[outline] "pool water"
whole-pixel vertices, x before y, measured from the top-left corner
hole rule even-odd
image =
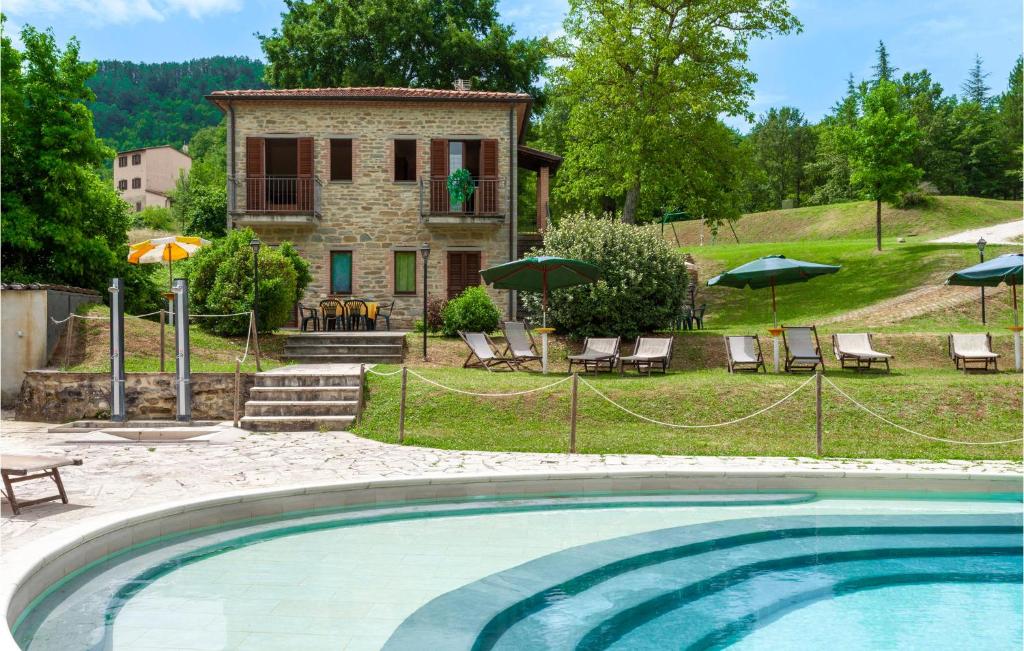
[[[319,649],[528,648],[627,649],[660,648],[816,649],[828,645],[835,648],[1020,649],[1022,636],[1021,503],[1015,498],[960,499],[940,496],[789,493],[680,495],[578,496],[400,504],[293,515],[163,540],[108,559],[54,588],[20,618],[14,633],[23,649]]]

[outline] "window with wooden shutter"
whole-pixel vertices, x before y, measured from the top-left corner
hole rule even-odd
[[[498,209],[498,141],[494,139],[483,139],[480,145],[480,182],[478,186],[479,196],[476,203],[477,211],[484,214],[496,214]]]
[[[247,137],[246,142],[246,209],[250,211],[266,210],[265,169],[265,140],[261,138]]]
[[[447,281],[447,296],[449,300],[459,296],[466,288],[479,285],[481,281],[480,276],[481,263],[480,252],[476,251],[449,251],[448,256]]]
[[[448,139],[432,139],[430,145],[430,209],[432,213],[447,213],[449,209],[449,200],[447,188],[448,164]]]
[[[352,294],[353,263],[352,256],[352,251],[332,251],[330,255],[330,288],[331,294]]]
[[[396,251],[394,254],[394,294],[416,294],[416,265],[417,255],[415,251]]]
[[[353,144],[351,139],[330,139],[330,181],[351,181],[353,177],[353,163],[352,165]]]
[[[415,181],[417,177],[416,160],[416,140],[410,139],[397,139],[393,141],[393,156],[394,160],[393,181]]]
[[[298,138],[297,143],[297,160],[296,205],[297,211],[311,211],[313,207],[313,188],[314,160],[314,144],[312,138]]]

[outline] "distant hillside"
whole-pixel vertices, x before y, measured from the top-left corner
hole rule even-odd
[[[119,150],[163,144],[181,147],[198,128],[218,124],[222,112],[202,98],[213,90],[233,88],[265,88],[262,62],[244,57],[227,57],[219,56],[183,62],[147,64],[122,61],[100,61],[97,73],[88,83],[98,98],[90,107],[94,114],[97,134],[111,146]]]
[[[871,200],[746,214],[733,224],[741,243],[798,241],[807,240],[874,238],[875,204]],[[966,230],[1021,219],[1023,202],[959,196],[939,196],[930,198],[926,206],[902,210],[883,204],[883,234],[887,237],[909,237],[922,240]],[[681,245],[691,246],[700,243],[700,227],[698,222],[684,222],[673,225]],[[718,236],[718,243],[734,243],[733,233],[724,224]],[[666,225],[665,236],[670,242],[676,242],[671,229]],[[710,243],[710,234],[704,228],[704,244]]]

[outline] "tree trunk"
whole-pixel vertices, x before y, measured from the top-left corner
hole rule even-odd
[[[882,201],[879,197],[876,201],[876,249],[881,252],[882,249]]]
[[[636,224],[636,212],[639,199],[640,185],[637,181],[626,193],[624,206],[622,216],[622,223]]]

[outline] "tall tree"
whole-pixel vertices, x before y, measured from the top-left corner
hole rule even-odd
[[[999,111],[1008,148],[1004,170],[1011,198],[1020,198],[1024,179],[1024,170],[1021,165],[1024,158],[1024,57],[1019,56],[1010,76],[1007,90],[999,97]]]
[[[495,0],[286,0],[281,26],[258,36],[269,64],[265,79],[274,87],[399,86],[450,88],[456,79],[470,79],[476,89],[527,92],[537,98],[541,93],[535,82],[546,70],[547,43],[545,39],[517,39],[513,28],[500,22]]]
[[[961,163],[956,144],[958,132],[955,115],[956,97],[944,96],[941,84],[935,83],[927,69],[917,72],[904,74],[899,83],[902,104],[907,111],[916,118],[921,135],[912,158],[913,165],[922,170],[924,179],[934,184],[940,193],[947,194],[962,194],[966,190],[960,168]]]
[[[876,203],[876,248],[882,250],[882,237],[881,205],[883,201],[894,201],[900,193],[913,187],[920,178],[922,172],[911,163],[914,150],[920,137],[916,124],[916,119],[901,107],[898,87],[894,83],[882,80],[863,96],[861,116],[849,135],[850,157],[853,183],[863,188]]]
[[[95,64],[80,61],[78,40],[71,39],[63,50],[58,47],[51,31],[41,32],[27,25],[19,34],[25,51],[19,51],[5,32],[0,39],[3,66],[0,111],[2,130],[2,180],[0,184],[3,235],[0,256],[5,280],[55,283],[98,289],[105,297],[110,276],[125,276],[136,304],[155,297],[155,287],[146,288],[150,268],[126,264],[129,207],[118,196],[112,184],[103,180],[98,172],[114,154],[95,135],[91,114],[85,103],[95,98],[85,83],[95,70]]]
[[[768,204],[759,208],[777,209],[781,202],[794,195],[796,206],[800,204],[805,174],[804,167],[809,161],[813,150],[814,138],[807,121],[800,110],[793,107],[782,107],[778,109],[773,108],[761,116],[753,128],[749,137],[757,167],[761,170],[772,189],[768,198]]]
[[[968,77],[961,87],[967,101],[975,102],[981,106],[986,106],[990,100],[989,95],[990,89],[985,80],[990,74],[983,71],[983,62],[980,56],[976,54],[974,63],[968,74]]]
[[[891,65],[888,52],[884,42],[880,40],[877,49],[876,47],[877,60],[876,64],[872,67],[875,73],[872,80],[875,85],[882,81],[894,81],[895,73],[899,70]]]
[[[604,195],[623,197],[622,220],[635,223],[638,214],[650,214],[664,200],[667,175],[685,171],[684,164],[701,163],[696,153],[702,129],[721,115],[746,115],[755,75],[745,67],[749,40],[800,29],[785,0],[638,0],[626,3],[609,0],[572,0],[565,24],[566,35],[560,42],[559,53],[566,62],[554,75],[571,102],[564,168],[572,181],[564,188],[581,203],[595,203]],[[716,147],[727,141],[716,137]]]
[[[851,200],[855,197],[851,182],[851,174],[850,157],[847,134],[855,127],[859,114],[861,91],[856,85],[852,73],[848,77],[846,95],[834,105],[830,113],[812,128],[814,135],[816,146],[814,159],[805,166],[808,177],[808,186],[813,189],[808,203],[819,205]]]

